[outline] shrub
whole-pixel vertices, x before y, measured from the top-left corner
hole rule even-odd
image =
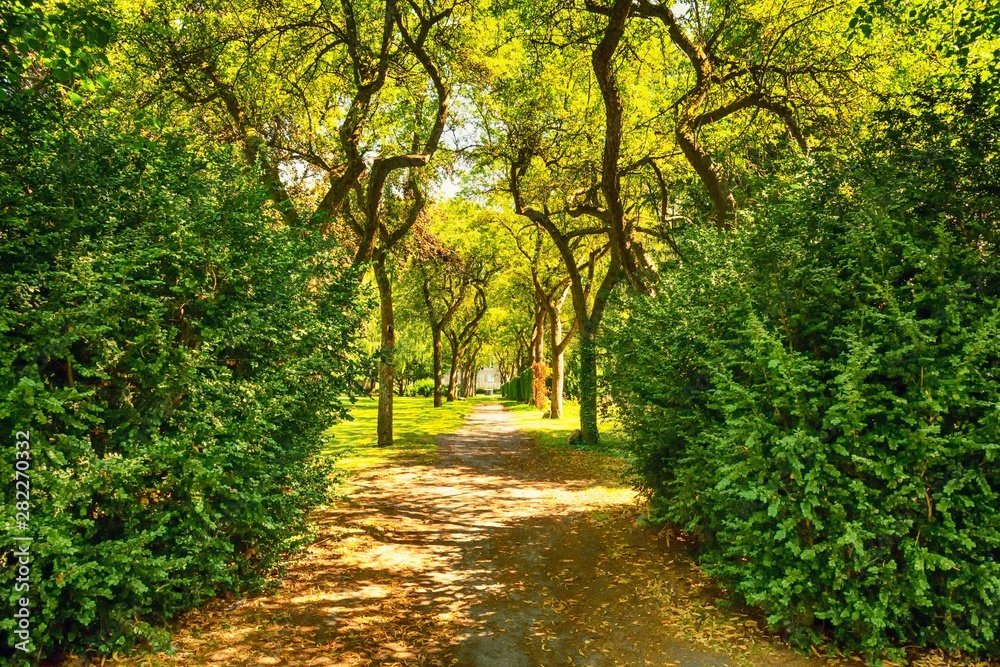
[[[347,392],[348,357],[360,314],[353,279],[336,244],[280,225],[232,152],[200,144],[179,133],[148,140],[149,130],[128,129],[110,110],[93,122],[62,109],[74,126],[62,126],[39,105],[18,105],[16,99],[0,107],[0,268],[0,332],[0,429],[5,441],[3,467],[12,471],[15,431],[31,432],[32,652],[46,656],[60,647],[94,647],[106,653],[154,636],[151,625],[218,593],[260,588],[307,535],[307,513],[326,498],[329,466],[320,456],[321,434],[342,412],[335,396]],[[0,561],[0,633],[11,639],[14,571],[9,549]],[[11,511],[3,513],[8,536],[17,535]],[[5,508],[12,508],[14,489],[10,483],[3,488]]]
[[[433,396],[434,384],[434,380],[431,378],[422,378],[407,386],[404,392],[404,396],[417,397],[429,397]]]
[[[500,388],[501,394],[505,398],[519,402],[531,402],[533,397],[533,372],[531,368],[523,369],[520,374],[513,377]]]
[[[874,654],[905,643],[996,653],[1000,650],[1000,376],[1000,264],[996,255],[1000,173],[996,139],[1000,123],[974,110],[949,124],[929,112],[888,117],[884,138],[867,145],[867,158],[806,166],[778,186],[735,234],[691,231],[682,247],[687,261],[666,273],[653,298],[631,296],[607,323],[608,377],[643,487],[653,496],[662,516],[697,537],[703,565],[802,644],[814,641],[816,628],[825,629],[836,641]]]

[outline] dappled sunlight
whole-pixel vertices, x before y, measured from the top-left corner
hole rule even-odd
[[[399,464],[389,460],[354,475],[341,502],[317,516],[321,538],[291,568],[289,575],[275,595],[230,604],[220,603],[189,615],[175,639],[176,655],[149,657],[149,664],[329,666],[394,665],[546,666],[551,665],[682,665],[692,667],[735,665],[717,648],[716,634],[698,644],[677,635],[687,620],[686,612],[673,619],[664,608],[665,600],[684,600],[688,608],[706,607],[693,570],[681,563],[657,579],[635,579],[635,560],[641,558],[648,573],[664,572],[653,562],[677,557],[666,545],[649,541],[649,535],[635,526],[636,496],[590,453],[567,452],[562,456],[543,455],[518,429],[516,420],[497,402],[480,403],[457,432],[439,439],[440,451],[433,465],[422,460]],[[796,657],[760,662],[767,665],[805,665]]]

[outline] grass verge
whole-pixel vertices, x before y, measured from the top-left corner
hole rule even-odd
[[[574,401],[567,400],[564,404],[563,417],[557,420],[545,418],[543,412],[528,404],[503,399],[503,405],[512,412],[520,429],[533,437],[538,445],[545,448],[562,449],[570,448],[568,441],[570,434],[579,427],[579,404]],[[624,459],[621,436],[614,421],[602,420],[599,425],[601,432],[601,441],[595,448],[573,447],[575,449],[585,449]]]
[[[444,404],[441,408],[434,408],[432,399],[419,397],[394,397],[394,446],[384,448],[376,446],[377,400],[366,398],[359,398],[351,408],[351,419],[335,425],[325,433],[330,439],[325,451],[327,455],[337,457],[337,467],[348,472],[403,459],[421,462],[431,462],[436,458],[437,448],[435,441],[437,436],[455,432],[461,427],[467,414],[479,403],[497,399],[486,397],[478,397]]]

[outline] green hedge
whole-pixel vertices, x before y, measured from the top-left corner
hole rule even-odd
[[[13,478],[15,431],[31,431],[31,469],[31,655],[50,655],[59,647],[96,648],[105,653],[145,640],[162,640],[155,624],[218,593],[260,588],[307,535],[307,513],[326,498],[330,466],[320,457],[321,434],[343,411],[335,398],[349,390],[346,374],[360,315],[355,278],[344,270],[346,256],[331,242],[282,227],[269,212],[265,197],[238,168],[238,156],[173,133],[155,138],[154,128],[132,128],[109,108],[91,119],[68,108],[46,108],[44,99],[26,92],[24,98],[0,99],[0,186],[0,426],[4,471]],[[14,572],[10,549],[0,554],[0,652],[13,654]],[[5,544],[22,532],[14,526],[14,486],[3,484]]]
[[[608,377],[641,480],[664,518],[696,536],[704,566],[803,646],[815,641],[820,629],[842,644],[876,653],[906,644],[1000,653],[1000,263],[997,253],[1000,203],[1000,122],[974,107],[946,122],[929,111],[885,118],[883,138],[866,146],[867,159],[824,160],[783,179],[734,234],[692,230],[682,245],[686,262],[666,272],[654,298],[630,297],[607,323]]]
[[[500,387],[500,391],[502,396],[507,399],[527,403],[532,401],[533,383],[532,368],[527,368],[518,375],[513,377]]]
[[[423,378],[415,381],[404,389],[404,396],[413,397],[429,397],[433,396],[434,386],[434,380],[431,378]]]

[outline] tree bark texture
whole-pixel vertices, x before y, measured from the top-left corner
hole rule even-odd
[[[581,327],[579,348],[581,361],[580,376],[580,423],[581,441],[587,445],[594,445],[599,442],[598,417],[597,357],[594,332],[589,325]]]
[[[534,306],[534,322],[532,334],[532,397],[532,403],[536,409],[544,410],[546,406],[546,387],[545,382],[548,369],[544,359],[545,324],[546,314],[544,305],[539,302],[541,296],[536,293],[536,302]]]
[[[393,445],[393,402],[395,338],[394,317],[392,298],[392,286],[386,267],[384,254],[380,254],[374,265],[374,271],[378,288],[380,307],[380,348],[379,371],[379,393],[377,417],[377,443],[381,448]]]

